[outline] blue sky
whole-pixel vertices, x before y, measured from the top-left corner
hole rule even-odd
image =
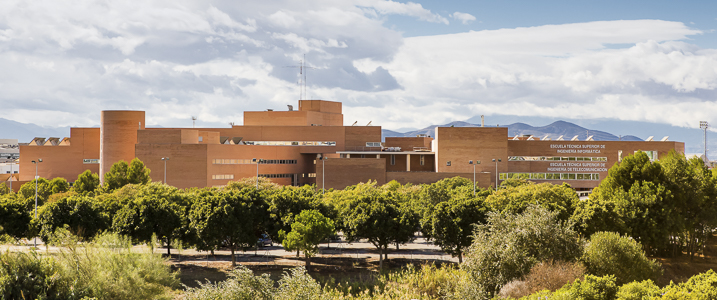
[[[46,126],[92,126],[98,124],[101,109],[147,110],[148,125],[191,127],[191,116],[198,116],[198,126],[213,127],[241,124],[244,110],[284,109],[299,100],[298,73],[284,66],[297,65],[305,54],[309,65],[308,98],[342,101],[346,124],[371,122],[388,129],[413,128],[494,114],[574,119],[613,119],[695,127],[698,119],[717,124],[717,1],[426,1],[354,0],[274,1],[196,0],[98,1],[86,0],[0,0],[0,118]]]

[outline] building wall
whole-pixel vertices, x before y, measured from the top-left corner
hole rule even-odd
[[[137,142],[137,135],[138,129],[145,129],[145,111],[101,111],[101,118],[100,143],[100,178],[102,183],[104,174],[110,169],[113,164],[121,160],[128,162],[135,158],[135,145]]]
[[[299,100],[299,111],[309,111],[331,113],[338,114],[342,114],[342,102],[319,100]]]
[[[207,186],[207,147],[210,145],[202,144],[137,144],[135,147],[136,157],[140,159],[150,171],[150,176],[153,182],[163,182],[165,173],[164,174],[165,161],[162,160],[163,157],[168,157],[166,164],[167,184],[180,188],[201,187]]]
[[[338,150],[341,151],[347,150],[352,151],[359,151],[367,149],[365,144],[368,142],[381,142],[381,126],[345,126],[345,145],[344,150]],[[378,151],[381,148],[369,148]]]
[[[647,151],[657,151],[659,157],[665,156],[671,149],[684,154],[684,143],[678,142],[661,142],[657,141],[647,142],[615,141],[542,141],[538,140],[532,141],[517,141],[509,140],[508,145],[508,157],[537,157],[600,158],[604,157],[607,161],[508,161],[509,172],[518,173],[554,173],[599,174],[599,180],[537,180],[541,182],[547,182],[558,184],[565,182],[576,188],[595,188],[601,180],[607,177],[609,168],[618,162],[618,153],[622,151],[622,159],[640,150]]]
[[[386,137],[385,140],[384,147],[400,147],[404,151],[412,151],[416,148],[424,148],[431,151],[431,144],[434,138],[426,137]]]
[[[476,172],[489,172],[495,179],[496,163],[491,160],[500,158],[501,162],[497,162],[497,167],[499,174],[508,170],[507,162],[508,156],[508,129],[505,127],[437,127],[435,131],[436,143],[435,141],[436,149],[433,149],[436,154],[435,168],[437,172],[460,173],[473,173],[473,165],[469,164],[470,160],[482,162],[476,166]],[[446,165],[448,161],[452,162],[450,166]]]
[[[100,128],[71,128],[70,133],[70,145],[61,145],[53,146],[48,143],[48,146],[25,145],[20,145],[20,181],[32,181],[35,175],[35,166],[31,161],[42,158],[43,162],[38,164],[37,169],[38,176],[45,178],[53,178],[60,177],[64,178],[70,182],[74,182],[79,174],[87,170],[97,173],[100,171],[99,164],[94,162],[88,164],[84,163],[84,159],[100,160],[99,148],[100,140]]]
[[[327,164],[324,167],[327,175],[325,179],[326,189],[343,189],[348,186],[371,180],[376,181],[378,185],[382,185],[386,183],[386,161],[383,159],[352,158],[334,159],[330,159],[323,161]],[[318,161],[316,168],[316,182],[318,188],[322,188],[322,184],[323,170],[321,165],[322,161]]]

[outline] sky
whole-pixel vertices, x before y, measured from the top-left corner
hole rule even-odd
[[[170,1],[0,0],[0,118],[46,126],[97,126],[101,110],[146,110],[147,126],[192,127],[191,116],[197,116],[197,127],[228,127],[230,122],[242,124],[243,111],[284,110],[300,98],[298,66],[305,57],[307,66],[307,99],[342,101],[346,126],[353,123],[378,125],[395,130],[417,128],[484,115],[492,114],[580,119],[607,118],[694,127],[702,120],[717,124],[717,1],[621,1],[553,0],[539,1],[485,0],[423,1],[408,2],[380,0],[248,1]]]

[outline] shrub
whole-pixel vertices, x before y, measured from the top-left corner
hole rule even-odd
[[[77,299],[77,296],[71,293],[72,286],[67,277],[54,275],[62,272],[60,266],[53,259],[41,256],[36,252],[23,253],[7,252],[0,253],[0,299]]]
[[[515,280],[503,286],[498,296],[505,297],[519,298],[543,290],[555,291],[565,285],[583,277],[586,268],[580,263],[576,262],[566,262],[558,261],[556,262],[542,262],[534,266],[523,280]]]
[[[660,296],[660,290],[658,286],[651,280],[646,280],[640,282],[636,281],[628,283],[620,287],[617,294],[617,299],[624,300],[635,300],[648,299],[652,297]]]
[[[253,272],[244,266],[239,266],[238,268],[231,271],[230,275],[231,279],[213,284],[209,282],[205,284],[200,282],[200,287],[196,288],[188,288],[184,296],[185,300],[203,300],[216,299],[235,300],[272,299],[274,290],[273,289],[274,281],[270,279],[268,274],[263,274],[260,276],[253,275]]]
[[[275,297],[275,299],[286,299],[307,300],[320,299],[322,295],[322,290],[320,285],[311,277],[307,273],[305,268],[301,267],[293,268],[290,272],[285,272],[279,283],[279,287]]]
[[[710,269],[709,271],[693,276],[686,282],[678,284],[672,283],[661,290],[663,299],[717,299],[717,273]]]
[[[581,243],[571,224],[559,221],[558,212],[553,212],[538,206],[529,206],[524,213],[519,215],[507,214],[503,215],[493,213],[488,216],[488,224],[477,226],[474,241],[468,253],[466,262],[462,266],[467,272],[476,286],[472,288],[482,298],[493,297],[504,285],[512,280],[524,277],[537,262],[554,260],[573,261],[581,255]]]
[[[592,235],[586,246],[581,260],[585,263],[588,273],[598,276],[613,275],[616,277],[616,284],[621,285],[633,281],[640,281],[650,279],[654,281],[661,275],[661,271],[660,264],[647,258],[644,253],[640,244],[634,240],[628,237],[621,237],[618,233],[610,232],[599,232]]]
[[[613,275],[600,277],[590,275],[586,275],[583,280],[578,279],[571,284],[567,284],[560,289],[552,293],[548,290],[544,290],[526,297],[520,298],[527,300],[549,299],[554,300],[572,300],[576,299],[587,300],[611,300],[615,299],[617,292],[617,286],[615,283],[615,278]]]

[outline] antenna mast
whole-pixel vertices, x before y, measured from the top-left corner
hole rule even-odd
[[[299,84],[300,100],[304,100],[308,98],[307,93],[307,69],[316,69],[312,67],[307,67],[306,62],[305,53],[303,56],[303,60],[301,60],[299,65],[297,66],[285,66],[285,68],[298,68],[300,72],[299,73]]]
[[[193,123],[193,127],[191,128],[195,128],[195,122],[197,119],[197,117],[195,116],[190,117],[192,118]]]
[[[706,164],[708,162],[707,153],[708,149],[707,148],[707,130],[709,126],[708,122],[706,121],[700,121],[700,128],[704,130],[704,160]]]

